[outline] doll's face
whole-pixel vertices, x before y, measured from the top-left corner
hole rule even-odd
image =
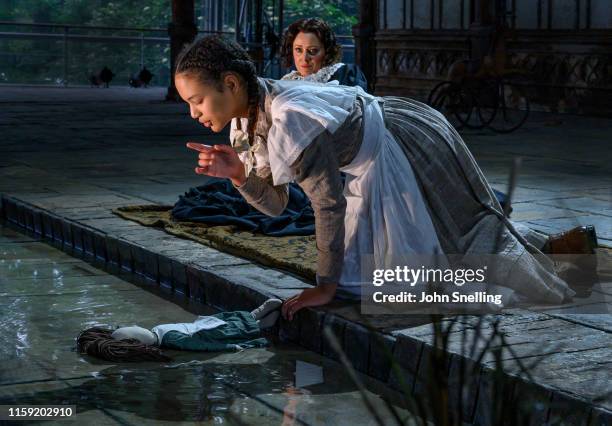
[[[215,132],[219,132],[235,117],[248,117],[248,113],[246,89],[242,79],[234,73],[228,72],[223,77],[219,86],[204,83],[193,74],[185,73],[180,73],[175,76],[175,85],[180,97],[189,104],[191,117]]]
[[[320,70],[323,66],[325,55],[325,49],[322,43],[319,39],[316,34],[307,32],[298,33],[293,42],[293,58],[296,69],[301,76],[305,77]]]

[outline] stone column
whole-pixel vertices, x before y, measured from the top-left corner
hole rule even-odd
[[[376,15],[375,10],[375,6],[376,0],[361,0],[360,4],[359,23],[353,27],[352,31],[355,41],[355,64],[361,68],[368,81],[369,91],[372,91],[374,88],[376,68],[375,59],[375,44],[374,40],[375,32],[375,25],[374,20]]]
[[[170,39],[170,62],[171,78],[170,85],[166,96],[166,100],[180,101],[180,97],[177,92],[174,83],[174,74],[176,58],[184,45],[194,40],[197,34],[197,28],[195,22],[195,17],[194,0],[172,0],[172,22],[168,24],[168,32]]]
[[[263,0],[255,0],[253,5],[254,19],[254,43],[256,44],[249,49],[249,53],[256,65],[257,73],[260,74],[263,72],[264,59],[263,38],[262,26],[263,10]]]

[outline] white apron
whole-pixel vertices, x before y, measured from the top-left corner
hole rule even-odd
[[[274,186],[294,181],[294,177],[290,166],[313,139],[326,130],[333,134],[345,121],[358,95],[364,100],[363,116],[364,132],[360,150],[350,164],[340,168],[347,176],[344,191],[347,203],[345,218],[345,251],[342,275],[339,284],[339,295],[346,291],[353,296],[359,296],[362,284],[371,285],[372,270],[414,264],[415,255],[430,258],[443,253],[410,163],[395,139],[386,128],[379,103],[383,100],[366,93],[360,87],[349,87],[330,84],[326,85],[280,81],[274,84],[279,93],[271,102],[271,115],[274,119],[267,138],[268,158]]]
[[[340,169],[347,174],[344,192],[347,203],[345,219],[345,255],[340,287],[351,294],[358,295],[362,284],[371,286],[373,270],[414,264],[414,258],[424,259],[443,254],[431,219],[409,161],[389,131],[385,127],[379,99],[368,95],[365,99],[363,122],[364,126],[363,140],[359,151],[351,163]]]

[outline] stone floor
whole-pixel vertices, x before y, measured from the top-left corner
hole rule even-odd
[[[212,134],[190,118],[186,105],[163,102],[164,89],[152,88],[146,90],[116,87],[111,89],[6,87],[0,90],[0,126],[3,135],[0,162],[0,192],[14,190],[36,193],[65,193],[86,195],[95,192],[105,191],[137,197],[146,202],[173,204],[181,193],[189,187],[202,183],[205,178],[194,174],[195,155],[183,146],[187,140],[217,143],[226,138]],[[594,224],[602,245],[612,246],[612,157],[609,146],[612,135],[612,119],[571,116],[553,116],[533,113],[526,125],[510,135],[501,135],[486,131],[464,131],[463,136],[493,187],[506,192],[512,159],[519,155],[522,159],[511,218],[547,233],[554,233],[581,224]]]
[[[37,205],[59,216],[69,214],[72,220],[108,218],[90,214],[102,205],[108,209],[120,205],[158,203],[171,204],[188,188],[202,183],[204,178],[193,173],[195,155],[183,145],[188,139],[211,144],[224,139],[212,134],[189,118],[186,106],[162,102],[164,91],[160,89],[141,90],[122,88],[100,89],[67,89],[3,87],[0,91],[0,126],[3,138],[0,144],[0,193]],[[513,157],[520,155],[523,159],[514,200],[512,218],[550,234],[580,224],[595,224],[602,245],[612,246],[612,179],[609,150],[612,120],[567,116],[534,115],[528,124],[512,135],[498,135],[487,132],[464,131],[463,136],[492,185],[504,192]],[[571,335],[587,336],[599,372],[609,377],[604,360],[610,349],[602,349],[596,342],[609,342],[612,323],[607,315],[584,316],[556,315],[525,318],[525,322],[541,321],[540,326],[552,326],[550,335],[530,334],[519,321],[513,324],[520,345],[530,342],[537,346],[539,339],[555,341],[557,330],[571,330]],[[241,283],[257,281],[254,277],[256,266],[230,262],[232,266],[221,269],[229,281],[234,273]],[[562,388],[570,382],[585,389],[594,385],[574,374],[574,382],[566,380],[567,376],[546,374],[546,368],[542,368],[543,385]],[[562,360],[581,360],[588,369],[589,360],[584,347],[578,348],[568,339],[560,351]],[[412,340],[427,334],[417,327],[407,332]],[[541,345],[536,351],[521,356],[532,357],[546,355]],[[612,401],[609,396],[601,406],[610,411]],[[571,373],[555,360],[558,372]],[[587,376],[601,385],[601,375]],[[351,316],[339,311],[339,315]],[[295,293],[295,288],[286,295]]]
[[[574,226],[591,224],[595,225],[601,245],[612,247],[612,152],[609,147],[612,136],[612,119],[595,118],[566,115],[562,116],[553,116],[546,114],[532,114],[528,122],[520,130],[508,135],[503,135],[486,132],[466,131],[462,134],[492,186],[505,192],[508,186],[509,173],[514,157],[521,157],[521,162],[516,190],[514,194],[512,219],[546,233],[556,233]]]

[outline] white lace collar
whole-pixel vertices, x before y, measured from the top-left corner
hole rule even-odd
[[[322,68],[315,73],[304,77],[297,71],[293,71],[289,73],[282,77],[282,80],[298,80],[311,81],[321,83],[327,83],[332,75],[345,64],[340,62]]]

